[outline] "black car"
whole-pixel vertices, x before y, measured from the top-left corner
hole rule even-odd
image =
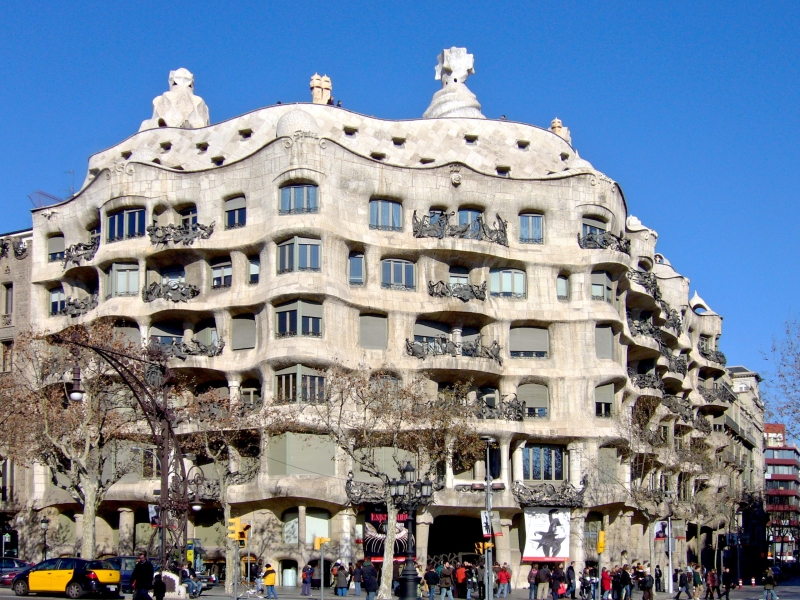
[[[120,572],[107,561],[65,557],[46,560],[20,573],[13,579],[11,586],[17,596],[24,596],[30,593],[63,594],[74,600],[89,594],[115,598],[121,598],[120,589],[121,581]]]

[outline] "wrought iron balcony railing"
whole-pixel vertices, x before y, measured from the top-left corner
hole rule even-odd
[[[150,238],[151,244],[158,245],[165,245],[171,242],[175,245],[181,244],[184,246],[190,246],[198,239],[208,239],[214,232],[215,223],[213,222],[208,226],[197,223],[191,224],[189,223],[177,226],[172,224],[162,226],[152,225],[147,227],[147,232]]]
[[[110,235],[107,239],[107,243],[113,243],[121,241],[128,239],[132,239],[141,238],[145,236],[145,232],[140,232],[136,231],[138,232],[133,232],[118,236],[114,236]]]
[[[82,260],[88,262],[93,259],[100,245],[100,241],[99,237],[95,237],[90,243],[78,243],[67,247],[62,258],[62,264],[65,268],[70,262],[78,266]]]
[[[661,330],[648,319],[633,319],[629,311],[627,316],[627,320],[630,332],[634,336],[646,336],[657,340],[661,339]]]
[[[524,238],[520,237],[519,242],[523,244],[536,244],[540,245],[543,244],[543,237],[539,236],[541,237],[536,237]]]
[[[312,206],[310,207],[295,207],[287,209],[279,209],[279,215],[311,214],[318,213],[320,208],[317,206]]]
[[[666,317],[666,321],[662,327],[673,330],[679,335],[682,333],[683,327],[682,319],[680,313],[675,309],[671,309],[665,301],[662,305],[662,308],[665,308]]]
[[[158,299],[163,299],[174,302],[185,302],[199,295],[200,291],[198,286],[193,285],[182,282],[171,281],[164,283],[153,283],[146,287],[142,291],[142,298],[144,302],[148,303]]]
[[[484,346],[480,339],[468,342],[454,342],[448,337],[443,335],[433,340],[419,341],[406,339],[406,350],[408,355],[423,360],[428,356],[450,356],[454,357],[461,356],[475,358],[486,358],[495,361],[502,366],[501,347],[495,339],[490,346]]]
[[[687,360],[686,356],[680,355],[673,355],[672,351],[663,341],[659,341],[661,355],[668,361],[668,371],[674,373],[678,373],[682,375],[686,375],[688,371]]]
[[[667,395],[662,400],[662,404],[675,414],[680,416],[681,420],[685,422],[691,422],[693,418],[693,410],[689,401],[674,395]]]
[[[511,351],[510,354],[511,358],[537,358],[544,359],[548,358],[548,351]]]
[[[584,235],[578,234],[577,238],[579,245],[582,249],[609,249],[621,252],[630,255],[630,247],[631,243],[630,239],[618,236],[608,232],[598,234],[590,233]]]
[[[454,297],[466,302],[473,299],[484,301],[486,297],[486,282],[479,286],[477,285],[458,283],[446,283],[443,281],[436,282],[428,282],[428,292],[431,297]]]
[[[725,355],[721,352],[717,350],[712,350],[705,348],[701,346],[698,346],[698,350],[702,357],[712,362],[714,362],[724,366],[726,365],[726,359]]]
[[[630,280],[642,286],[649,294],[655,298],[660,298],[660,291],[655,274],[649,272],[637,271],[628,271],[627,276]]]
[[[474,415],[480,419],[488,419],[514,421],[522,421],[525,416],[526,409],[525,402],[518,400],[514,394],[512,399],[506,400],[506,396],[502,396],[502,400],[498,401],[494,400],[489,400],[483,397],[477,399],[473,405]]]
[[[486,224],[482,215],[478,215],[474,220],[469,223],[458,225],[451,224],[450,219],[454,216],[455,212],[437,214],[435,219],[431,221],[431,215],[424,215],[420,220],[414,211],[412,218],[413,235],[417,238],[435,238],[442,239],[446,237],[487,241],[493,242],[508,247],[507,223],[497,213],[495,222],[491,228]]]
[[[188,342],[178,341],[174,341],[170,344],[158,344],[164,355],[171,358],[178,358],[183,359],[189,356],[198,356],[215,357],[221,354],[225,346],[225,342],[221,339],[214,344],[207,345],[195,340],[189,340]]]
[[[663,391],[664,389],[664,384],[660,377],[655,373],[647,373],[643,374],[637,373],[631,369],[628,369],[628,376],[634,387],[641,389],[651,389]]]
[[[61,315],[76,317],[86,314],[91,310],[97,307],[98,303],[98,294],[95,293],[84,299],[72,298],[67,298],[64,308],[58,313]]]

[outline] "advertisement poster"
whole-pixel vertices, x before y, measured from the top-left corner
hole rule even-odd
[[[665,520],[666,521],[659,521],[655,522],[654,527],[654,539],[657,541],[662,541],[666,540],[669,536],[669,522]]]
[[[547,562],[565,562],[569,560],[570,514],[570,508],[526,507],[524,511],[526,538],[522,561]]]
[[[365,508],[365,519],[363,533],[363,543],[364,557],[378,563],[383,560],[384,544],[386,537],[386,525],[388,518],[385,505],[367,504]],[[396,561],[405,559],[405,554],[409,540],[409,533],[405,525],[408,515],[401,511],[397,516],[396,533],[394,548],[394,557]]]

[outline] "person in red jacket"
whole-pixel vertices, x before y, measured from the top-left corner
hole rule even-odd
[[[497,574],[498,588],[498,598],[507,598],[510,593],[510,582],[511,576],[510,572],[505,565],[504,565]]]
[[[601,573],[601,586],[602,594],[601,596],[602,600],[606,600],[610,598],[611,594],[612,584],[612,579],[610,573],[604,566]]]

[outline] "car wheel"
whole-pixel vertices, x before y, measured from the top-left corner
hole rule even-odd
[[[81,598],[84,594],[83,588],[80,583],[76,582],[72,582],[67,586],[66,590],[66,594],[70,599],[75,600]]]
[[[14,584],[14,593],[18,596],[26,596],[29,592],[29,588],[26,582],[21,580]]]

